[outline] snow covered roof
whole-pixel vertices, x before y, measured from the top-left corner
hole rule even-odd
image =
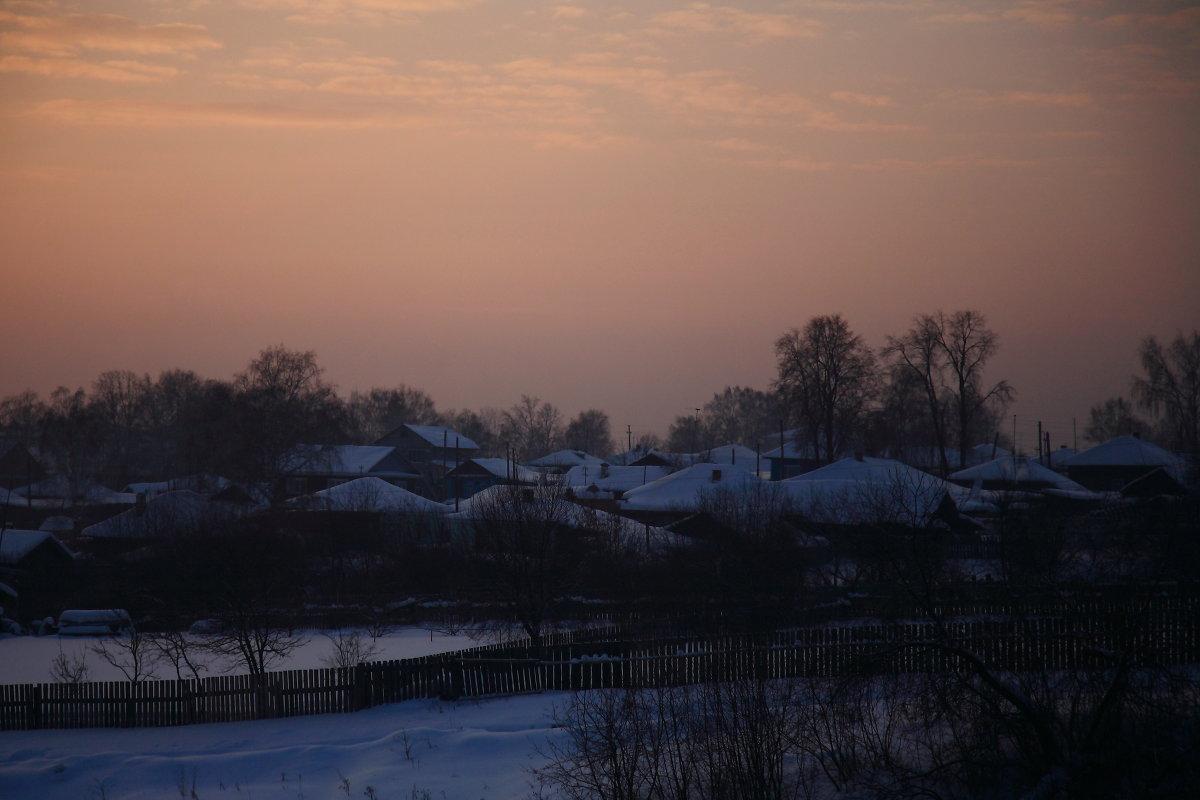
[[[786,459],[813,460],[818,458],[815,448],[810,444],[802,444],[794,440],[785,442],[782,448],[777,447],[767,452],[762,454],[762,458],[780,459],[782,450],[782,457]]]
[[[936,477],[896,460],[870,457],[860,458],[845,458],[803,474],[789,478],[782,482],[789,483],[813,480],[856,480],[876,482],[891,482],[899,480],[914,481],[939,481]]]
[[[606,460],[592,455],[584,451],[564,449],[549,454],[529,462],[530,466],[547,468],[552,467],[572,467],[584,465],[591,465],[598,466]]]
[[[678,510],[697,510],[705,494],[720,488],[736,488],[760,482],[749,467],[738,464],[696,464],[645,485],[626,491],[620,505],[623,509],[637,511]]]
[[[560,492],[548,487],[524,490],[510,486],[492,486],[461,502],[459,511],[448,516],[458,520],[539,518],[566,527],[591,531],[617,540],[622,544],[644,546],[648,539],[652,546],[686,543],[685,538],[659,527],[649,526],[609,512],[578,505],[567,500]]]
[[[1080,451],[1064,446],[1050,452],[1049,464],[1052,469],[1062,469],[1069,465],[1074,456]]]
[[[445,513],[447,508],[442,504],[415,494],[377,477],[363,477],[292,500],[289,504],[309,510],[379,512],[400,511],[418,513]]]
[[[471,458],[459,465],[457,471],[465,474],[471,471],[471,465],[474,465],[485,472],[497,478],[506,480],[511,478],[521,483],[537,483],[543,480],[542,474],[503,458]]]
[[[1010,457],[1014,454],[1005,448],[1000,447],[992,444],[977,444],[968,450],[967,455],[967,464],[972,466],[982,464],[997,458],[1006,457]]]
[[[235,515],[229,507],[197,493],[186,490],[179,490],[164,493],[147,501],[144,508],[134,508],[83,529],[80,534],[87,537],[108,538],[150,538],[174,535],[188,535],[200,532],[207,527],[232,519]]]
[[[395,453],[396,447],[373,445],[297,445],[282,459],[281,467],[287,472],[297,475],[313,474],[321,475],[361,476],[370,473],[393,475],[411,475],[409,471],[400,468],[400,463],[382,464]]]
[[[46,531],[54,533],[75,531],[75,521],[72,517],[63,515],[53,515],[45,518],[40,524],[38,529],[42,531]]]
[[[161,481],[130,483],[122,490],[128,493],[153,495],[172,490],[187,489],[199,492],[216,493],[228,488],[232,483],[229,479],[219,476],[200,473]]]
[[[568,506],[572,506],[557,489],[544,484],[536,487],[523,487],[504,484],[490,486],[459,502],[459,511],[449,514],[450,518],[469,519],[517,517],[526,516],[526,512],[517,509],[540,509],[539,516],[562,516]]]
[[[472,440],[445,426],[429,425],[405,424],[403,427],[409,430],[432,446],[440,448],[444,446],[450,448],[457,447],[461,449],[478,449],[478,445]]]
[[[26,497],[51,499],[67,501],[77,501],[93,505],[132,503],[137,499],[131,494],[115,492],[101,484],[86,480],[74,481],[62,474],[49,477],[43,480],[16,490],[14,493]],[[15,502],[18,498],[10,497],[10,502]]]
[[[873,484],[891,491],[891,487],[910,487],[909,491],[923,491],[927,487],[947,493],[960,509],[965,509],[967,502],[977,502],[978,498],[972,498],[970,490],[893,459],[865,457],[861,458],[846,458],[803,474],[781,481],[786,484],[808,481],[839,480],[850,480]]]
[[[5,529],[0,534],[0,563],[7,564],[17,564],[45,542],[52,542],[51,546],[61,550],[67,557],[74,558],[73,554],[50,532],[37,530]]]
[[[654,466],[609,466],[605,468],[596,465],[574,467],[563,474],[562,485],[582,490],[594,486],[600,490],[615,491],[626,491],[653,482],[671,473],[670,467]]]
[[[944,483],[930,476],[918,481],[903,480],[894,482],[848,478],[812,479],[804,481],[789,480],[778,483],[790,510],[814,522],[848,525],[889,523],[918,527],[926,527],[949,493]]]
[[[954,480],[969,482],[979,480],[1029,486],[1041,485],[1050,488],[1073,491],[1087,491],[1085,488],[1041,464],[1037,460],[1026,457],[1004,457],[952,473],[949,477]]]
[[[736,444],[729,444],[690,454],[683,454],[678,457],[681,463],[689,464],[700,463],[723,464],[737,464],[754,468],[759,457],[755,450]]]
[[[1160,466],[1177,469],[1183,468],[1183,460],[1158,446],[1134,436],[1121,436],[1077,454],[1070,459],[1070,467],[1091,466]]]

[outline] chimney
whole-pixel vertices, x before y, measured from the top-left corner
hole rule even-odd
[[[605,462],[601,464],[600,471],[600,477],[605,478],[609,477],[609,463]]]
[[[720,469],[713,469],[711,479],[713,483],[721,481],[722,473]]]
[[[135,510],[137,515],[142,515],[146,513],[147,497],[145,492],[137,492],[135,500]]]

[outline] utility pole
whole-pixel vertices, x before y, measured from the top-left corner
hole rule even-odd
[[[627,451],[632,451],[632,438],[631,425],[627,425]]]

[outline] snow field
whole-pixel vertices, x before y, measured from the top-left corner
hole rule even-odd
[[[148,729],[101,729],[0,732],[0,798],[7,800],[156,800],[179,797],[185,800],[301,800],[335,800],[339,798],[503,800],[527,796],[532,788],[528,767],[543,763],[537,753],[551,736],[562,735],[551,724],[555,702],[566,695],[548,693],[465,702],[418,700],[353,713],[249,722]]]
[[[89,681],[124,680],[124,675],[89,649],[99,644],[100,638],[88,636],[79,637],[51,635],[42,637],[28,636],[0,636],[0,684],[35,683],[52,682],[50,671],[52,661],[57,657],[60,647],[68,659],[82,657],[86,659]],[[365,630],[356,631],[381,651],[372,660],[403,659],[475,647],[480,643],[464,634],[444,634],[424,628],[397,628],[372,641]],[[323,660],[331,654],[334,645],[322,631],[300,631],[309,641],[292,653],[287,662],[273,666],[273,670],[321,668],[326,666]],[[156,678],[175,679],[170,665],[160,665],[156,670]],[[220,665],[214,665],[207,674],[222,674]]]

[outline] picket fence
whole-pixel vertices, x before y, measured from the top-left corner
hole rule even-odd
[[[1109,665],[1116,654],[1145,666],[1200,663],[1200,600],[1194,597],[1164,597],[1138,601],[1049,604],[1032,613],[999,607],[977,607],[975,615],[894,623],[859,622],[727,636],[681,636],[637,640],[614,628],[549,635],[536,645],[528,641],[487,645],[447,654],[362,664],[355,667],[282,671],[259,675],[216,676],[190,680],[0,686],[0,730],[51,728],[158,726],[237,721],[351,711],[418,698],[457,698],[544,691],[666,686],[730,680],[844,676],[857,673],[936,672],[962,668],[965,659],[977,659],[994,669],[1084,669]]]

